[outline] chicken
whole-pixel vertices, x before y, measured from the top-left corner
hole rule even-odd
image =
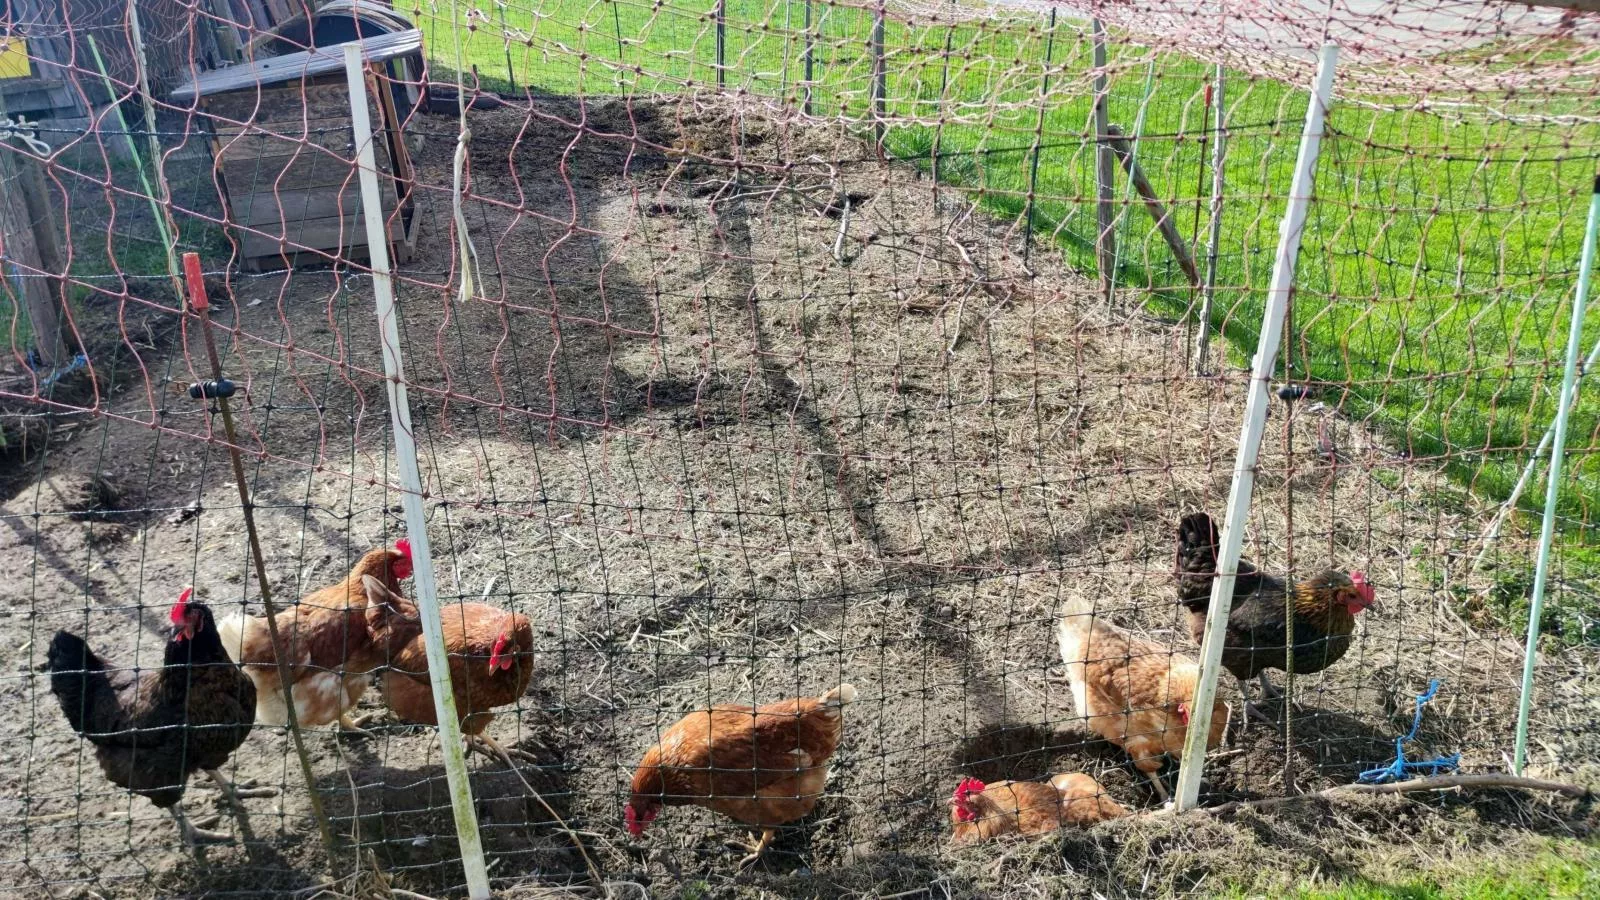
[[[190,600],[192,592],[186,588],[170,610],[171,631],[161,668],[147,671],[110,665],[94,653],[80,636],[64,631],[56,632],[46,655],[51,688],[72,728],[95,746],[96,759],[110,782],[146,797],[175,818],[184,841],[191,846],[229,840],[227,835],[200,829],[187,818],[181,804],[190,774],[203,769],[234,803],[244,796],[271,796],[272,789],[240,790],[219,771],[250,733],[255,713],[256,686],[226,657],[210,609]]]
[[[630,834],[639,838],[665,805],[698,805],[762,830],[762,835],[739,865],[754,863],[776,838],[777,827],[807,816],[818,802],[827,777],[826,764],[838,747],[843,729],[842,708],[855,700],[856,690],[850,684],[842,684],[817,698],[790,699],[762,706],[723,705],[691,713],[663,733],[658,744],[648,749],[635,772],[624,819]]]
[[[1032,835],[1050,832],[1062,826],[1085,827],[1127,815],[1128,811],[1109,796],[1093,777],[1083,773],[1063,773],[1052,777],[1048,783],[1003,781],[988,785],[974,778],[964,779],[957,787],[950,801],[955,842],[974,843],[1013,833]]]
[[[1136,768],[1149,779],[1162,801],[1171,798],[1160,776],[1166,755],[1180,756],[1186,739],[1192,701],[1200,671],[1197,662],[1150,640],[1135,637],[1095,614],[1090,605],[1080,600],[1059,620],[1058,635],[1060,650],[1078,714],[1084,717],[1090,730],[1128,752]],[[1207,747],[1214,750],[1224,738],[1231,708],[1220,699],[1214,701]]]
[[[526,690],[532,676],[533,632],[528,617],[485,604],[465,603],[442,611],[443,638],[450,657],[451,680],[460,726],[469,743],[506,759],[513,754],[483,733],[494,717],[493,709],[516,702]],[[420,637],[401,648],[381,675],[380,689],[387,704],[401,720],[436,726],[438,719],[432,691],[424,642]]]
[[[393,550],[378,548],[365,554],[342,582],[306,595],[295,607],[278,617],[280,638],[288,649],[295,715],[299,726],[317,726],[337,721],[342,729],[364,734],[348,715],[367,688],[369,673],[388,662],[396,652],[421,633],[420,619],[410,605],[400,599],[398,583],[411,575],[412,563],[409,542],[401,539]],[[288,720],[276,657],[266,619],[237,612],[218,623],[223,645],[258,689],[257,720],[263,724],[284,725]],[[369,576],[383,590],[376,592],[363,581]]]
[[[1257,678],[1264,698],[1269,699],[1280,693],[1267,677],[1267,669],[1285,670],[1288,664],[1285,618],[1286,581],[1260,572],[1243,559],[1238,565],[1221,664],[1239,681],[1242,694],[1246,679]],[[1362,573],[1327,570],[1292,587],[1295,608],[1293,670],[1298,675],[1323,671],[1343,657],[1352,644],[1356,616],[1375,603],[1375,592]],[[1212,519],[1204,512],[1187,515],[1179,523],[1176,573],[1179,601],[1187,610],[1192,637],[1197,644],[1202,641],[1216,569],[1218,534]],[[1248,698],[1244,709],[1248,715],[1267,718]]]

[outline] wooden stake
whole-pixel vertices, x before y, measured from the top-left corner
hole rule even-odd
[[[1106,138],[1109,132],[1108,88],[1106,34],[1104,27],[1098,19],[1092,19],[1094,83],[1094,120],[1096,132],[1097,223],[1096,249],[1103,293],[1109,305],[1114,291],[1116,256],[1114,234],[1114,172],[1116,164],[1114,154]]]
[[[1160,232],[1191,284],[1197,288],[1200,283],[1198,269],[1186,243],[1182,238],[1170,216],[1136,160],[1130,145],[1117,125],[1111,123],[1107,128],[1108,142],[1120,161]]]

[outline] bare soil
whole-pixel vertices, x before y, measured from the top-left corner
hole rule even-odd
[[[1534,835],[1586,833],[1587,807],[1499,794],[1284,807],[1267,814],[1128,821],[1033,843],[950,850],[944,800],[964,773],[992,780],[1088,770],[1130,808],[1159,805],[1118,749],[1088,736],[1074,716],[1054,648],[1052,618],[1067,597],[1092,597],[1118,623],[1193,654],[1168,575],[1176,518],[1191,509],[1219,510],[1228,491],[1246,381],[1235,365],[1203,378],[1186,375],[1188,328],[1141,313],[1133,290],[1108,305],[1091,283],[1038,246],[1024,265],[1021,232],[833,127],[792,127],[694,102],[535,100],[473,115],[469,197],[463,205],[480,294],[462,303],[449,187],[454,120],[425,116],[418,176],[424,225],[417,258],[397,273],[405,365],[442,595],[509,605],[532,617],[540,637],[533,686],[490,732],[542,761],[521,769],[549,810],[500,764],[473,760],[473,789],[496,884],[515,897],[591,882],[587,858],[620,896],[630,881],[662,895],[1080,895],[1190,892],[1221,880],[1363,872],[1378,861],[1510,852]],[[0,880],[32,896],[281,895],[322,885],[337,895],[382,895],[384,883],[431,895],[464,894],[447,792],[434,736],[387,721],[374,694],[375,740],[308,734],[312,761],[336,835],[367,874],[331,883],[296,762],[283,732],[259,728],[235,757],[236,776],[280,787],[279,798],[247,801],[248,840],[191,858],[163,813],[109,785],[60,715],[39,667],[52,631],[71,627],[123,665],[158,661],[165,608],[186,583],[218,609],[259,601],[220,421],[183,391],[207,369],[197,327],[180,330],[170,294],[143,305],[149,339],[110,332],[124,355],[101,379],[100,416],[79,420],[29,460],[0,512],[0,646],[12,648],[0,688]],[[1415,460],[1341,408],[1337,385],[1293,409],[1273,408],[1246,553],[1270,569],[1363,568],[1380,593],[1348,657],[1327,673],[1298,679],[1291,735],[1259,724],[1239,735],[1207,765],[1207,803],[1340,785],[1389,760],[1429,679],[1444,681],[1409,756],[1461,752],[1467,771],[1498,770],[1511,743],[1521,651],[1514,638],[1459,610],[1454,589],[1485,590],[1464,563],[1486,512],[1428,460]],[[227,373],[244,387],[234,404],[272,590],[283,600],[335,579],[367,548],[403,535],[370,278],[337,267],[229,277],[214,310]],[[642,842],[627,837],[620,812],[634,763],[659,730],[693,707],[820,693],[843,680],[860,689],[824,801],[752,872],[735,871],[737,827],[694,808],[668,810]],[[1592,651],[1544,658],[1531,773],[1593,782],[1600,766]],[[185,803],[196,817],[228,811],[198,782]],[[1338,448],[1333,461],[1315,452],[1320,432]]]

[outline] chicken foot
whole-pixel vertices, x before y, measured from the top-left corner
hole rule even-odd
[[[508,766],[512,766],[511,759],[518,759],[531,764],[539,764],[539,759],[535,755],[519,749],[506,747],[487,735],[483,734],[468,734],[464,736],[468,751],[476,750],[488,756],[505,762]]]
[[[183,842],[192,849],[201,847],[208,844],[231,843],[231,836],[222,832],[212,831],[198,827],[190,820],[180,804],[175,804],[167,808],[178,825]],[[215,820],[206,820],[210,823]]]
[[[362,724],[352,720],[348,712],[339,714],[338,723],[339,732],[343,735],[354,738],[365,738],[372,739],[376,737],[370,732],[360,726],[366,722],[364,717]]]
[[[752,843],[729,842],[729,847],[747,850],[751,852],[739,861],[738,868],[742,870],[756,862],[775,841],[777,836],[777,828],[765,828],[758,840],[752,832]]]
[[[267,786],[260,786],[252,779],[241,785],[230,780],[218,769],[206,769],[206,773],[216,785],[225,800],[237,807],[242,805],[240,801],[244,799],[272,797],[278,795],[278,789]]]

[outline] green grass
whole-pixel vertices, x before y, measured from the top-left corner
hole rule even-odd
[[[1279,361],[1295,378],[1326,382],[1332,402],[1371,420],[1414,459],[1433,458],[1480,496],[1504,497],[1553,414],[1599,127],[1555,119],[1592,101],[1575,87],[1573,95],[1503,100],[1503,108],[1541,116],[1528,122],[1489,117],[1450,118],[1406,107],[1407,97],[1349,98],[1331,113],[1297,274],[1292,345]],[[1082,271],[1093,272],[1095,226],[1090,43],[1075,24],[1019,19],[958,24],[889,22],[886,34],[891,153],[926,168],[937,149],[940,178],[972,189],[999,216],[1022,216],[1032,181],[1034,228]],[[711,2],[621,3],[604,0],[556,0],[499,7],[482,0],[483,25],[456,33],[445,18],[421,17],[436,69],[449,69],[456,59],[453,33],[463,36],[464,63],[488,86],[589,94],[676,93],[715,84],[715,33]],[[1253,351],[1307,99],[1301,88],[1229,72],[1226,106],[1230,131],[1215,320],[1241,364]],[[1126,132],[1143,127],[1136,155],[1187,237],[1194,231],[1199,198],[1209,193],[1203,89],[1211,69],[1192,59],[1117,44],[1113,35],[1109,110]],[[799,103],[805,38],[800,0],[728,0],[728,87]],[[859,119],[869,108],[871,11],[815,2],[813,111]],[[1138,202],[1120,216],[1118,284],[1126,299],[1176,319],[1190,312],[1194,297]],[[1600,499],[1600,405],[1591,392],[1575,410],[1563,511],[1583,541]],[[1476,50],[1484,69],[1512,69],[1600,51],[1552,46],[1537,53]],[[1585,346],[1600,338],[1600,309],[1585,319]],[[1543,486],[1535,482],[1524,496],[1529,509],[1542,502]],[[1031,150],[1041,125],[1035,182]]]
[[[1321,885],[1267,893],[1237,887],[1218,895],[1231,898],[1288,897],[1297,900],[1543,900],[1547,898],[1600,898],[1600,853],[1591,845],[1566,840],[1556,849],[1547,849],[1525,860],[1494,860],[1468,868],[1460,866],[1389,881],[1360,877],[1338,879]]]

